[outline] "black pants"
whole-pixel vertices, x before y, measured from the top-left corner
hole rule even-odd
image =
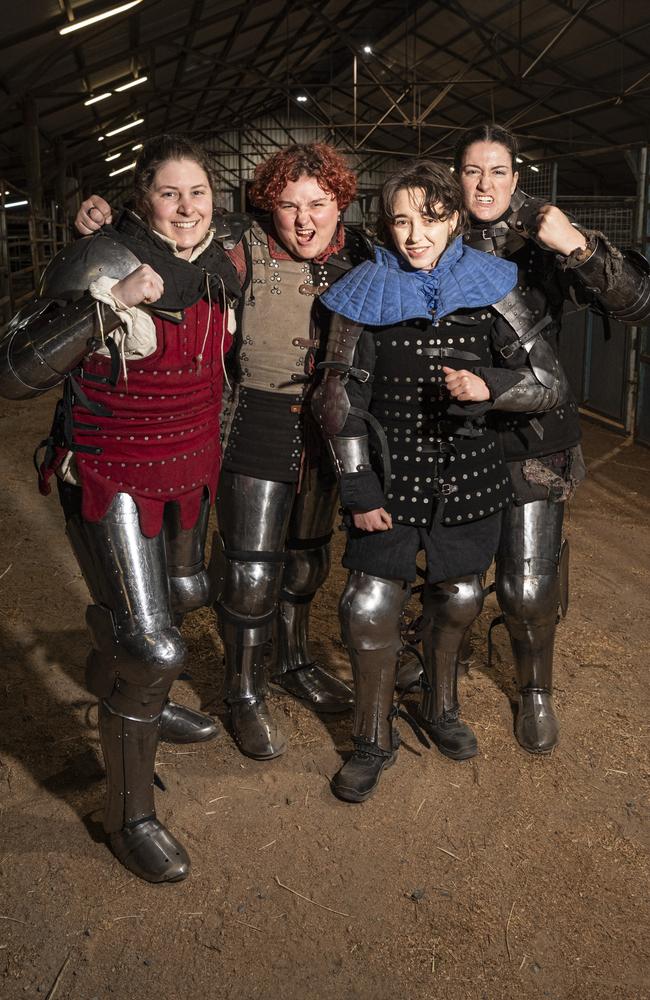
[[[448,526],[435,522],[430,529],[396,523],[389,531],[365,532],[352,526],[348,527],[348,538],[342,562],[344,567],[386,579],[398,579],[410,582],[417,580],[416,558],[419,551],[424,550],[427,564],[426,579],[431,584],[462,577],[482,574],[489,568],[498,547],[502,516],[501,511],[476,521],[458,525]]]

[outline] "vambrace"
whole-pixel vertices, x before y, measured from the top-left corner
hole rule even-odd
[[[121,321],[114,311],[87,293],[73,303],[62,304],[57,300],[44,298],[33,300],[14,317],[0,340],[0,397],[26,400],[59,384],[68,373],[76,368],[87,355],[101,346],[101,338],[121,325]]]
[[[581,262],[579,253],[570,254],[563,266],[577,277],[587,290],[597,296],[600,303],[609,315],[620,322],[627,324],[646,323],[650,318],[650,265],[642,253],[634,250],[621,251],[611,245],[602,233],[587,233],[588,249],[593,250],[587,260]]]
[[[383,506],[385,501],[383,489],[370,463],[367,434],[358,432],[369,427],[374,431],[381,454],[384,484],[388,484],[391,478],[389,449],[383,429],[367,408],[369,402],[369,384],[372,380],[371,371],[353,366],[356,351],[363,329],[362,325],[348,320],[334,313],[330,329],[325,360],[317,366],[325,373],[312,398],[312,412],[333,454],[336,471],[340,480],[342,505],[353,510],[370,510]],[[347,386],[351,379],[368,394],[364,407],[352,405]],[[347,486],[352,487],[353,495],[348,495]],[[349,436],[341,436],[347,427]]]
[[[555,385],[551,387],[541,384],[532,370],[524,370],[520,381],[515,385],[507,389],[494,399],[493,410],[504,411],[527,412],[540,412],[552,409],[563,402],[568,398],[568,382],[561,367]]]
[[[334,457],[334,463],[340,483],[341,505],[352,512],[360,512],[382,508],[385,503],[384,492],[378,477],[370,464],[368,434],[355,437],[335,437],[330,439],[329,444]]]
[[[349,473],[355,473],[364,471],[370,468],[369,445],[367,434],[354,437],[334,437],[330,439],[330,445],[334,460],[335,468],[339,476]]]

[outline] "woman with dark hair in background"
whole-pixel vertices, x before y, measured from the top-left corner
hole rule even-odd
[[[328,343],[324,380],[314,399],[315,410],[332,447],[340,476],[342,503],[347,513],[348,538],[343,563],[351,571],[340,605],[343,634],[353,664],[356,704],[352,755],[333,779],[334,794],[350,802],[361,802],[374,792],[383,770],[394,761],[397,743],[393,735],[393,692],[401,644],[399,618],[416,575],[416,553],[425,550],[426,569],[421,630],[425,679],[420,716],[421,724],[443,754],[459,761],[477,753],[476,737],[459,716],[456,667],[463,635],[483,606],[481,575],[491,563],[498,543],[502,513],[511,499],[511,485],[495,434],[484,417],[493,408],[518,409],[522,384],[535,383],[533,372],[493,368],[493,356],[516,338],[513,330],[492,307],[515,286],[516,267],[467,248],[461,241],[466,219],[459,184],[445,165],[417,160],[393,174],[384,185],[381,198],[381,221],[390,249],[377,249],[376,260],[355,268],[322,297],[335,314]],[[536,385],[536,407],[553,405],[558,389]],[[369,450],[368,425],[380,447]]]
[[[465,130],[455,150],[455,165],[471,227],[465,238],[468,245],[516,263],[518,284],[509,297],[506,314],[515,327],[521,343],[511,353],[510,361],[529,362],[543,383],[563,376],[557,359],[562,307],[569,298],[591,304],[624,324],[646,322],[650,314],[650,283],[646,261],[613,248],[603,234],[575,226],[558,207],[527,196],[518,188],[517,141],[511,133],[492,123]],[[499,414],[497,425],[515,490],[515,503],[505,512],[496,563],[496,592],[512,646],[520,697],[515,732],[520,745],[530,753],[550,752],[558,741],[559,728],[553,705],[553,648],[559,609],[565,612],[568,598],[568,548],[562,537],[564,506],[584,475],[577,404],[570,393],[546,414]]]
[[[212,184],[208,160],[200,148],[179,137],[163,136],[145,143],[134,168],[135,212],[122,213],[115,226],[65,249],[47,268],[42,293],[15,318],[0,345],[0,393],[11,398],[27,398],[63,383],[64,389],[40,471],[41,492],[49,492],[48,480],[56,474],[70,542],[94,600],[86,613],[93,644],[87,663],[87,685],[99,699],[99,728],[106,769],[104,827],[116,857],[137,876],[152,882],[181,880],[189,873],[189,858],[184,848],[156,817],[153,790],[155,756],[162,725],[166,739],[204,739],[216,734],[210,719],[166,703],[169,688],[184,666],[187,650],[176,624],[179,615],[207,603],[209,591],[203,558],[209,506],[215,496],[221,460],[219,434],[224,354],[232,343],[227,321],[240,290],[235,271],[212,232]]]

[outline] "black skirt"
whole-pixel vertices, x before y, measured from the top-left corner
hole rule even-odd
[[[242,385],[233,418],[222,465],[223,470],[272,481],[283,482],[295,482],[299,480],[303,442],[303,396],[268,392],[246,388]]]

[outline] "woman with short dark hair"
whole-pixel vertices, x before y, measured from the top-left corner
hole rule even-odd
[[[511,290],[517,278],[514,266],[464,247],[461,234],[466,222],[458,181],[444,164],[417,160],[396,171],[384,184],[381,199],[381,228],[387,237],[387,249],[377,249],[375,262],[362,263],[323,296],[323,302],[336,314],[328,346],[324,381],[315,401],[316,412],[337,460],[348,536],[343,563],[351,571],[340,605],[343,633],[353,665],[356,700],[353,754],[333,779],[333,792],[342,799],[358,803],[373,793],[384,768],[394,761],[398,742],[393,733],[393,694],[400,644],[399,618],[416,575],[416,555],[423,549],[426,559],[422,633],[425,680],[420,716],[423,727],[444,755],[464,761],[478,751],[473,732],[459,717],[456,661],[464,632],[482,608],[481,574],[490,566],[498,541],[502,512],[510,502],[511,486],[495,433],[486,422],[485,413],[496,407],[517,408],[517,387],[524,374],[494,367],[493,355],[515,335],[510,327],[491,307]],[[374,447],[369,449],[368,426],[372,429]]]

